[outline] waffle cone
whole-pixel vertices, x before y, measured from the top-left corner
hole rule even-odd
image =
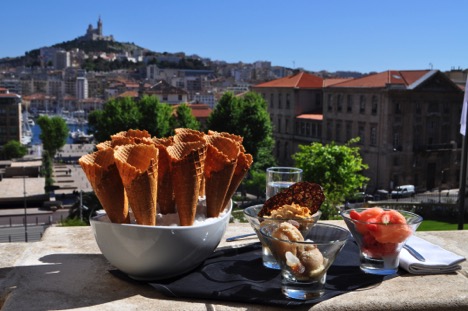
[[[241,152],[238,157],[235,169],[228,189],[226,195],[223,205],[223,209],[227,205],[241,183],[251,166],[253,162],[253,158],[251,154],[248,154]]]
[[[109,139],[109,141],[105,141],[97,144],[96,145],[97,150],[100,150],[108,148],[112,148],[112,143]]]
[[[111,136],[112,147],[115,147],[128,144],[141,144],[139,143],[151,144],[151,138],[149,133],[145,130],[141,131],[142,130],[135,130],[131,129],[129,130],[120,132]]]
[[[79,163],[86,175],[97,197],[112,223],[129,223],[128,204],[123,185],[114,158],[114,153],[112,148],[105,148],[92,154],[88,154],[83,156],[79,159]]]
[[[217,217],[224,207],[223,205],[235,168],[239,151],[238,145],[232,139],[220,136],[211,136],[207,135],[206,139],[208,143],[207,153],[204,172],[206,193],[207,217]]]
[[[202,138],[204,135],[205,134],[199,131],[187,128],[176,128],[174,131],[176,135],[183,134],[191,134],[196,135]]]
[[[155,144],[159,151],[158,166],[158,190],[157,201],[159,208],[160,213],[165,214],[172,213],[176,213],[175,205],[175,201],[173,189],[171,172],[172,170],[170,157],[168,153],[167,149],[164,145],[160,144]]]
[[[143,225],[156,225],[156,216],[157,196],[158,156],[159,150],[153,145],[137,144],[135,145],[128,145],[120,146],[115,149],[114,156],[119,173],[127,195],[130,207],[132,210],[137,223]]]
[[[206,144],[202,142],[193,142],[189,143],[178,143],[166,148],[171,159],[172,173],[171,171],[173,188],[179,218],[181,226],[191,226],[194,222],[198,200],[201,178],[203,174],[204,165],[206,154]]]
[[[167,147],[174,144],[174,139],[171,135],[171,137],[165,138],[158,138],[154,137],[152,138],[152,142],[156,145],[161,145]]]

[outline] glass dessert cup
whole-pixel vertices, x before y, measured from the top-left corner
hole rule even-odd
[[[312,227],[303,237],[303,241],[292,241],[288,239],[279,238],[278,232],[282,231],[282,224],[277,222],[266,225],[260,229],[260,233],[277,261],[280,265],[281,269],[282,283],[282,293],[287,297],[302,300],[318,298],[324,294],[324,287],[328,270],[345,244],[350,235],[349,231],[344,228],[335,225],[319,223]]]
[[[258,216],[259,211],[262,209],[263,205],[261,204],[248,207],[244,209],[244,214],[246,218],[254,230],[258,237],[262,245],[262,257],[263,265],[268,268],[280,270],[280,266],[270,251],[262,237],[260,233],[260,227],[268,223],[275,222],[283,222],[289,219],[276,219]],[[306,234],[318,221],[322,215],[322,211],[318,211],[309,218],[295,218],[291,219],[299,224],[299,229],[301,233]]]
[[[399,265],[399,255],[408,238],[414,233],[423,220],[421,216],[407,211],[399,210],[375,208],[360,208],[345,210],[340,213],[353,236],[360,249],[360,269],[366,273],[381,275],[389,275],[397,272]],[[367,214],[361,219],[355,219],[362,215]],[[397,218],[392,220],[392,216]]]

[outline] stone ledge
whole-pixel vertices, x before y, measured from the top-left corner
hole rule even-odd
[[[1,256],[0,263],[0,307],[1,311],[20,310],[70,310],[80,309],[106,311],[111,310],[147,310],[152,309],[189,310],[281,310],[276,308],[245,304],[210,301],[188,301],[168,299],[147,285],[133,284],[117,279],[108,272],[112,267],[101,254],[95,241],[90,227],[49,227],[40,242],[0,244],[0,252],[9,256]],[[459,310],[468,310],[468,263],[464,261],[460,272],[448,275],[422,276],[406,275],[389,280],[376,286],[338,296],[309,308],[295,308],[295,310]],[[417,232],[417,235],[468,258],[468,231]],[[253,232],[248,224],[230,224],[225,237]],[[234,244],[245,244],[256,242],[257,238],[248,238]],[[234,245],[223,240],[220,246]],[[341,221],[332,222],[343,226]]]

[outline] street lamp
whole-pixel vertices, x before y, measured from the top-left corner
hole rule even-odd
[[[22,167],[23,171],[23,185],[24,211],[24,219],[25,237],[25,242],[28,242],[27,222],[27,211],[26,186],[26,179],[25,168],[24,166]]]

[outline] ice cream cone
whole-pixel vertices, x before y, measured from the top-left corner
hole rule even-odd
[[[132,210],[137,223],[143,225],[156,225],[156,219],[157,194],[158,156],[159,150],[153,145],[139,144],[129,145],[120,146],[115,149],[114,155],[119,173],[126,191],[130,207]]]
[[[174,141],[175,143],[184,142],[195,142],[200,141],[204,142],[205,141],[203,133],[194,131],[193,130],[191,131],[184,131],[177,133],[174,137]]]
[[[96,144],[97,151],[98,150],[100,150],[108,148],[114,148],[112,147],[112,143],[109,139],[108,141],[106,141]]]
[[[176,128],[174,131],[176,135],[185,134],[189,134],[196,135],[202,138],[203,138],[204,135],[205,134],[199,131],[187,128]]]
[[[157,145],[161,145],[167,147],[174,144],[174,139],[171,135],[171,137],[164,138],[160,138],[154,137],[151,139],[153,143]]]
[[[116,223],[129,223],[128,204],[127,198],[125,194],[124,187],[114,160],[114,152],[112,148],[104,148],[94,153],[85,155],[80,158],[79,162],[89,181],[96,195],[107,214],[111,222]]]
[[[172,171],[171,162],[170,157],[167,150],[167,147],[161,144],[154,144],[159,149],[158,170],[158,194],[157,199],[159,210],[161,214],[176,213],[175,204],[175,200],[173,190],[171,171]]]
[[[113,147],[115,147],[128,144],[141,144],[139,143],[151,144],[151,137],[149,133],[145,130],[141,131],[142,130],[135,130],[131,129],[129,130],[120,132],[111,136],[112,146]]]
[[[227,205],[241,183],[251,166],[253,162],[253,158],[251,154],[247,154],[240,151],[237,161],[233,176],[232,177],[231,182],[227,191],[223,205],[223,209]]]
[[[220,136],[214,136],[206,135],[206,139],[208,143],[206,161],[204,171],[207,212],[207,217],[217,217],[224,207],[223,205],[231,180],[236,164],[239,151],[238,145],[232,139]]]
[[[172,181],[175,199],[180,222],[181,226],[191,226],[194,222],[199,194],[201,176],[203,175],[203,172],[206,153],[206,143],[200,142],[178,143],[168,147],[167,150],[171,160],[172,170]]]

